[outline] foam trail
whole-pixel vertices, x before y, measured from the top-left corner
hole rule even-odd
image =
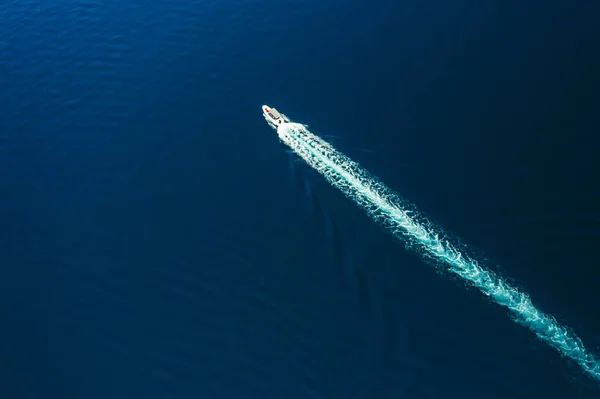
[[[485,295],[511,311],[517,322],[529,328],[542,340],[559,351],[563,355],[573,360],[586,372],[600,383],[600,362],[586,350],[580,339],[550,315],[544,313],[533,305],[528,295],[522,292],[491,271],[482,267],[477,260],[473,259],[434,230],[426,219],[418,214],[414,208],[351,159],[334,149],[331,145],[308,131],[304,125],[293,123],[285,123],[276,130],[280,139],[308,164],[324,176],[327,180],[360,206],[370,217],[390,230],[397,238],[403,238],[409,247],[416,250],[423,256],[434,261],[435,266],[461,277],[468,284],[477,288]]]

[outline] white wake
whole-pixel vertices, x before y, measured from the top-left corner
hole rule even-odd
[[[543,341],[574,361],[585,371],[600,382],[600,364],[596,358],[587,351],[579,338],[557,322],[556,318],[542,312],[533,305],[528,295],[522,292],[491,271],[486,269],[476,260],[471,258],[447,240],[422,216],[410,205],[354,161],[336,150],[329,144],[309,131],[304,124],[285,123],[277,128],[277,132],[281,141],[287,145],[309,165],[320,173],[332,184],[363,209],[373,219],[390,230],[394,236],[403,240],[409,247],[430,260],[438,267],[459,277],[497,303],[509,309],[517,322],[529,328]]]

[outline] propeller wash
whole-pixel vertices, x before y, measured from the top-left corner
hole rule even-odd
[[[336,150],[328,143],[313,134],[302,124],[290,123],[286,121],[276,126],[279,139],[287,145],[301,158],[365,211],[370,217],[391,231],[395,237],[403,240],[409,248],[416,250],[420,255],[430,260],[441,270],[458,276],[466,283],[476,288],[496,303],[509,309],[516,322],[530,329],[540,339],[556,349],[563,355],[571,359],[596,380],[600,382],[600,363],[592,354],[588,353],[580,339],[550,315],[544,313],[533,305],[528,295],[520,291],[490,270],[486,270],[477,261],[461,251],[441,235],[441,231],[436,232],[429,222],[410,205],[354,161]]]

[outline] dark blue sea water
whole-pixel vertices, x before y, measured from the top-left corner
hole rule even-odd
[[[438,273],[374,223],[287,150],[261,117],[260,105],[270,104],[332,142],[488,260],[488,265],[531,294],[534,303],[573,329],[593,352],[600,354],[600,210],[598,146],[600,67],[597,2],[533,1],[522,2],[438,1],[258,1],[20,0],[0,5],[0,398],[542,398],[599,398],[600,390],[581,370],[512,321],[506,312],[457,280]]]

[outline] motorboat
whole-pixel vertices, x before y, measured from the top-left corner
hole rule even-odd
[[[276,128],[282,124],[290,121],[285,116],[281,114],[274,108],[264,105],[262,107],[264,117],[267,121],[271,125]]]

